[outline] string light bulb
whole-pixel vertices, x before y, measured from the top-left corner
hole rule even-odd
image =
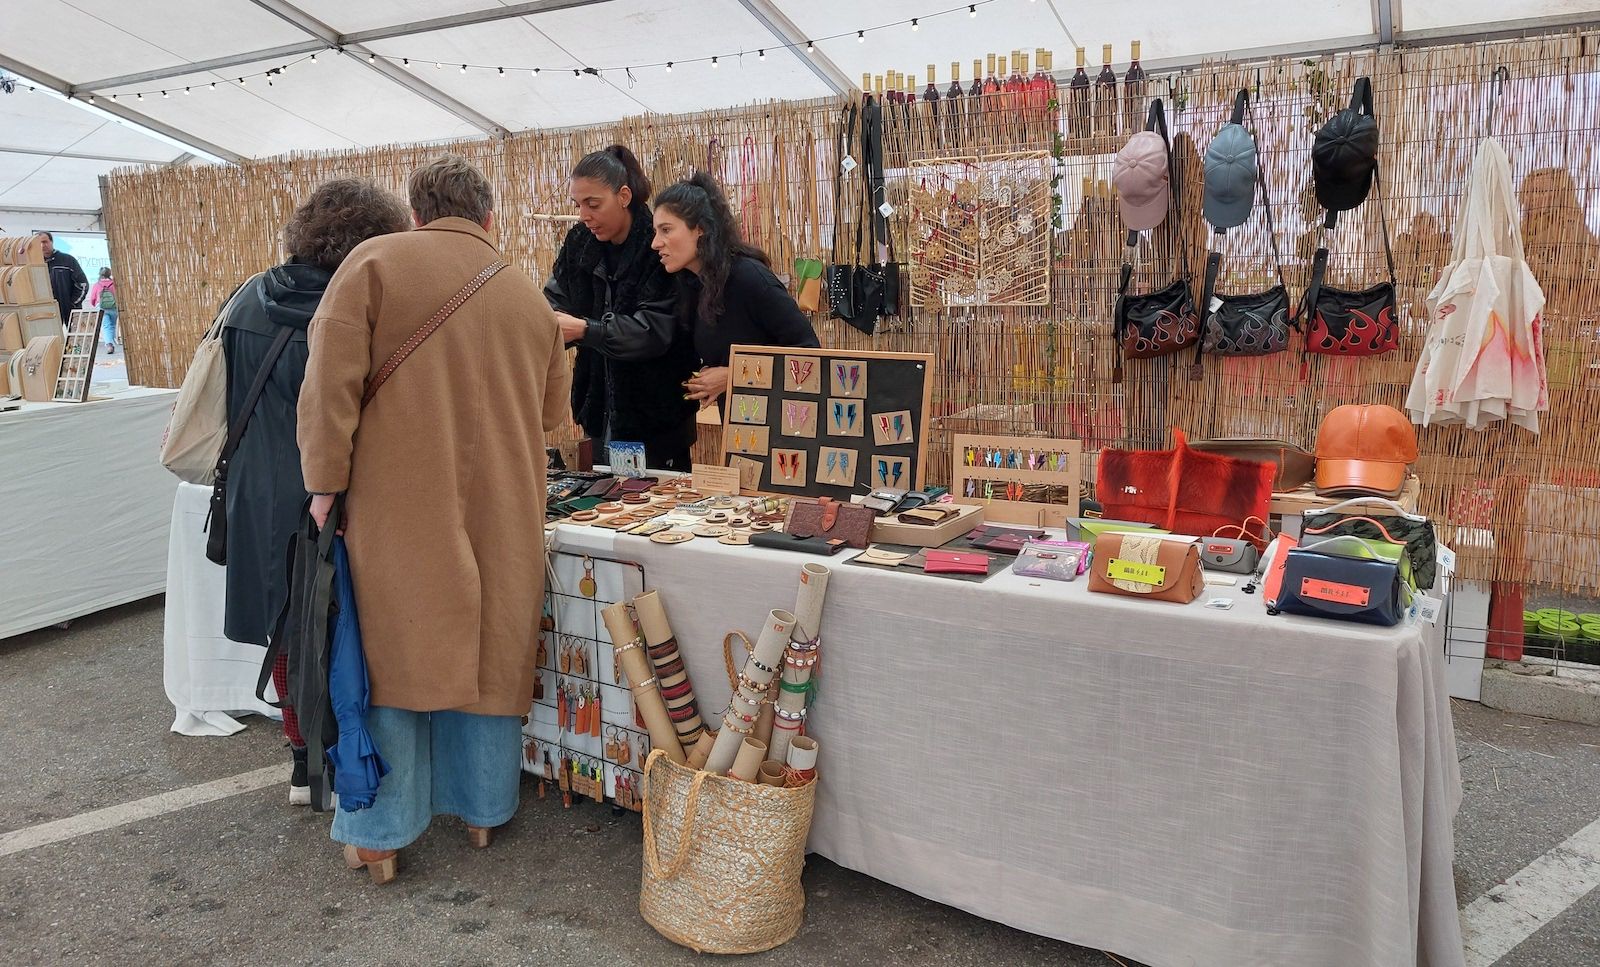
[[[374,53],[369,53],[368,58],[368,63],[373,63],[376,61],[376,57]]]
[[[246,81],[244,77],[238,77],[238,81],[241,86],[247,86]]]
[[[402,64],[404,68],[409,69],[410,67],[410,63],[408,58],[402,58]]]
[[[142,92],[136,94],[138,100],[142,102],[143,98]]]
[[[718,68],[718,56],[713,56],[711,60],[711,67],[714,69]]]
[[[918,31],[919,29],[919,23],[917,18],[913,18],[911,21],[911,28],[913,32]]]
[[[442,62],[434,62],[434,66],[436,70],[442,69]]]
[[[211,90],[215,90],[216,88],[216,82],[214,81],[209,84]]]
[[[666,72],[671,73],[673,69],[673,62],[666,62]]]
[[[169,97],[169,95],[168,91],[164,90],[161,92],[164,99]]]
[[[858,43],[864,43],[865,38],[864,34],[864,30],[858,30],[857,35]]]
[[[758,59],[761,61],[766,60],[764,48],[760,50],[758,50]]]
[[[91,94],[87,99],[89,104],[93,105],[96,100],[95,96]]]
[[[464,74],[467,72],[467,68],[465,64],[461,64],[459,73]]]
[[[970,4],[968,10],[969,8],[969,15],[972,19],[977,17],[977,11],[976,4]]]
[[[814,43],[808,39],[806,43],[806,49],[808,53],[814,52],[815,48]]]
[[[317,57],[316,53],[312,53],[309,59],[312,64],[316,63]]]
[[[497,71],[500,76],[505,76],[505,69],[502,67],[498,67]]]
[[[118,96],[117,94],[113,94],[112,96],[111,94],[111,98],[114,102],[117,100]]]

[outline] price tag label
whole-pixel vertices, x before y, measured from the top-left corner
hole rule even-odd
[[[1112,580],[1120,580],[1155,586],[1164,583],[1165,567],[1157,564],[1145,564],[1113,559],[1107,563],[1107,577]]]
[[[1442,544],[1437,544],[1436,560],[1439,568],[1449,574],[1453,574],[1456,569],[1456,554],[1452,549]]]
[[[885,218],[892,216],[896,210],[890,203],[885,202],[876,209]]]
[[[846,155],[842,160],[840,164],[843,173],[848,175],[858,167],[857,161],[851,155]]]
[[[1218,297],[1213,296],[1213,297],[1208,310],[1211,313],[1217,313],[1223,305],[1222,300]]]
[[[1435,624],[1439,618],[1442,611],[1443,602],[1437,598],[1425,595],[1419,595],[1414,599],[1419,619],[1430,624]]]

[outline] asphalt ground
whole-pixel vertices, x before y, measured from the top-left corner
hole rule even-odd
[[[540,800],[526,779],[523,808],[487,852],[470,851],[462,825],[441,820],[403,856],[400,880],[380,889],[343,867],[323,816],[287,805],[282,783],[0,857],[0,964],[190,964],[649,965],[703,964],[705,959],[661,939],[637,914],[641,835],[638,817],[589,803],[565,811],[555,796]],[[247,730],[229,738],[189,738],[167,732],[173,715],[161,684],[162,599],[156,598],[81,620],[66,630],[49,630],[0,642],[0,834],[273,766],[287,770],[288,755],[276,723],[249,717]],[[1463,908],[1600,817],[1600,729],[1503,714],[1471,703],[1453,702],[1466,798],[1456,822],[1456,882]],[[806,868],[807,918],[802,932],[787,945],[749,961],[799,967],[871,964],[877,967],[934,967],[1135,964],[1106,953],[1055,942],[977,919],[813,857]],[[1600,889],[1567,907],[1498,962],[1506,967],[1600,964]]]

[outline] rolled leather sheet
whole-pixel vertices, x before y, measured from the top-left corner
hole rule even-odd
[[[675,663],[681,663],[681,651],[672,633],[660,594],[657,590],[649,590],[635,597],[632,603],[644,641],[649,648],[649,657],[658,672]],[[664,699],[682,746],[691,747],[698,739],[704,729],[702,718],[699,714],[694,692],[685,670],[681,688],[675,688],[672,697]],[[664,681],[662,685],[664,689],[669,685]]]
[[[698,770],[703,769],[718,735],[717,731],[707,729],[702,731],[701,735],[694,746],[688,753],[687,764],[690,768]]]
[[[800,736],[791,742],[789,750],[787,763],[790,768],[800,771],[815,769],[819,750],[816,740],[807,736]]]
[[[642,645],[629,647],[641,639],[625,604],[617,603],[602,609],[602,619],[617,651],[636,706],[645,722],[652,746],[662,750],[676,763],[685,764],[688,760],[655,681],[654,669]]]
[[[758,773],[759,781],[763,784],[778,786],[786,785],[786,773],[784,767],[776,762],[766,761],[759,766]]]
[[[746,737],[741,744],[735,761],[728,773],[729,777],[755,783],[761,765],[766,757],[767,749],[766,744],[751,737]]]
[[[753,703],[763,699],[780,663],[795,625],[795,616],[788,611],[772,610],[752,653],[743,669],[744,677],[760,690],[753,692],[743,686],[739,689]],[[753,729],[747,731],[740,728],[743,724],[732,712],[736,702],[731,699],[721,729],[705,766],[706,770],[722,776],[731,768],[741,749],[742,740],[753,733]],[[765,671],[763,667],[774,671]]]
[[[794,613],[796,618],[795,639],[808,643],[820,637],[820,624],[826,591],[831,572],[828,567],[815,563],[806,563],[801,569],[799,589]]]

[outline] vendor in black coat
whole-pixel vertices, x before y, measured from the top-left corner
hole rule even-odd
[[[658,198],[654,215],[655,235],[653,247],[677,284],[677,313],[681,325],[692,331],[694,346],[702,368],[686,383],[690,398],[706,407],[726,395],[730,386],[729,355],[733,344],[810,348],[821,346],[811,322],[770,268],[769,258],[758,248],[745,242],[724,191],[709,174],[698,173],[666,189]]]
[[[228,562],[223,633],[234,641],[265,646],[288,592],[287,548],[304,517],[308,496],[302,479],[296,413],[308,356],[307,328],[336,269],[362,240],[410,228],[410,212],[397,197],[362,179],[340,179],[321,184],[293,214],[283,233],[288,261],[244,281],[224,308],[222,340],[228,375],[228,425],[249,419],[229,466],[227,486]],[[291,332],[251,413],[243,412],[247,395],[279,331]],[[309,803],[303,760],[296,763],[298,782],[291,780],[290,802]],[[305,755],[290,709],[284,720],[298,760]]]
[[[653,229],[648,203],[652,186],[633,154],[623,146],[615,145],[582,157],[571,173],[570,191],[580,219],[564,240],[543,293],[556,313],[568,346],[577,346],[572,385],[573,418],[597,446],[596,457],[602,459],[611,440],[644,443],[648,468],[689,472],[695,437],[695,404],[685,399],[683,385],[694,369],[694,344],[674,323],[675,292],[671,281],[650,248]]]

